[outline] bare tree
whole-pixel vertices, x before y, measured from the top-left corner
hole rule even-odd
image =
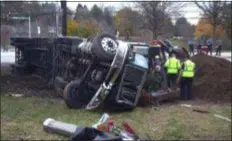
[[[103,28],[105,33],[111,34],[114,35],[115,33],[115,29],[116,31],[113,17],[114,7],[105,7],[103,13],[103,20],[101,22],[104,28]]]
[[[195,1],[194,3],[196,4],[198,8],[202,10],[203,14],[205,17],[209,22],[212,25],[213,29],[213,44],[214,46],[216,35],[216,30],[217,26],[221,24],[223,19],[223,10],[226,3],[226,1],[219,1],[203,2],[199,2]]]
[[[185,3],[177,2],[158,1],[148,1],[144,2],[136,2],[140,11],[145,19],[145,25],[148,29],[152,31],[153,37],[155,40],[159,34],[159,31],[165,26],[163,26],[166,21],[171,19],[170,16],[178,14],[180,9],[182,8]]]
[[[223,17],[222,24],[228,37],[231,39],[232,37],[232,33],[231,35],[232,29],[231,31],[232,27],[232,22],[231,17],[232,19],[231,6],[231,2],[227,3],[223,10]]]
[[[192,37],[194,33],[194,29],[192,25],[191,27],[191,25],[187,20],[185,17],[180,17],[182,18],[178,18],[175,25],[175,36],[182,36],[186,38],[192,38]]]

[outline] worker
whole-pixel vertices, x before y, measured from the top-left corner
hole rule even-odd
[[[192,88],[193,82],[195,71],[195,64],[192,60],[191,62],[189,55],[186,60],[184,62],[181,67],[181,69],[178,76],[177,83],[178,84],[180,79],[180,96],[181,100],[190,99],[192,98]]]
[[[203,44],[203,41],[202,40],[198,40],[197,51],[198,54],[202,53],[201,52],[201,48]]]
[[[149,44],[148,57],[149,55],[148,59],[149,57],[149,65],[150,73],[152,71],[152,67],[153,67],[152,61],[155,55],[156,57],[156,55],[160,56],[160,47],[161,47],[158,42],[157,40],[152,40]]]
[[[208,54],[209,52],[212,57],[212,45],[213,47],[212,43],[212,39],[209,39],[205,42],[207,42],[208,51],[207,52],[207,56]]]
[[[167,81],[168,89],[169,93],[171,91],[171,87],[175,84],[177,77],[178,72],[181,66],[180,61],[180,60],[176,58],[175,54],[172,52],[170,55],[172,56],[165,62],[164,66],[167,70]]]
[[[214,55],[218,56],[216,55],[221,56],[221,54],[222,42],[223,41],[219,40],[217,42],[216,50],[216,54]]]
[[[162,77],[160,72],[161,68],[160,66],[156,66],[152,71],[152,72],[148,74],[143,86],[143,89],[146,91],[153,92],[157,91],[161,88],[162,82]]]
[[[158,67],[156,66],[160,67],[160,71],[159,71],[161,75],[162,79],[162,86],[165,87],[167,86],[166,75],[165,68],[164,70],[163,64],[164,64],[161,60],[161,58],[157,55],[156,55],[154,60],[153,61],[153,67],[154,69]]]
[[[191,40],[189,40],[188,43],[189,47],[189,51],[191,55],[194,55],[194,42]]]
[[[157,66],[161,66],[161,61],[159,56],[157,54],[152,61],[153,68],[155,68]]]

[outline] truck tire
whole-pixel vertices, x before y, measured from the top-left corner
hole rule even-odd
[[[85,104],[82,100],[81,102],[81,96],[84,96],[82,95],[81,94],[81,90],[80,81],[78,80],[74,80],[76,81],[72,81],[65,86],[63,94],[63,97],[66,104],[69,108],[77,109],[81,108],[85,106]]]
[[[104,34],[100,35],[94,38],[93,41],[92,53],[94,53],[99,59],[107,61],[112,60],[113,60],[114,57],[116,53],[118,46],[118,42],[116,41],[116,37],[113,36],[108,34]]]

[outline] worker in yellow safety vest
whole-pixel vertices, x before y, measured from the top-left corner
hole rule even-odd
[[[189,55],[188,57],[184,62],[181,67],[181,70],[180,70],[177,82],[178,84],[180,79],[180,98],[183,100],[187,99],[191,99],[192,97],[192,89],[193,81],[195,73],[195,64],[194,62],[190,60]]]
[[[175,54],[173,53],[169,54],[172,56],[165,62],[164,67],[166,68],[167,74],[167,81],[168,89],[169,93],[171,91],[171,87],[176,83],[177,76],[180,68],[181,67],[180,60],[176,58]]]

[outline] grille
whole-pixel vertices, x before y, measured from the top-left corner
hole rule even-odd
[[[124,78],[123,78],[125,82],[129,82],[131,86],[134,86],[135,88],[140,85],[142,78],[144,74],[144,71],[142,71],[134,67],[127,65],[129,66],[126,66],[124,73]]]
[[[135,106],[137,103],[138,99],[140,95],[141,87],[143,86],[143,82],[145,78],[146,72],[146,70],[144,69],[139,68],[135,66],[129,65],[130,64],[126,65],[124,70],[120,85],[117,97],[117,101],[123,102],[132,105],[130,106]]]

